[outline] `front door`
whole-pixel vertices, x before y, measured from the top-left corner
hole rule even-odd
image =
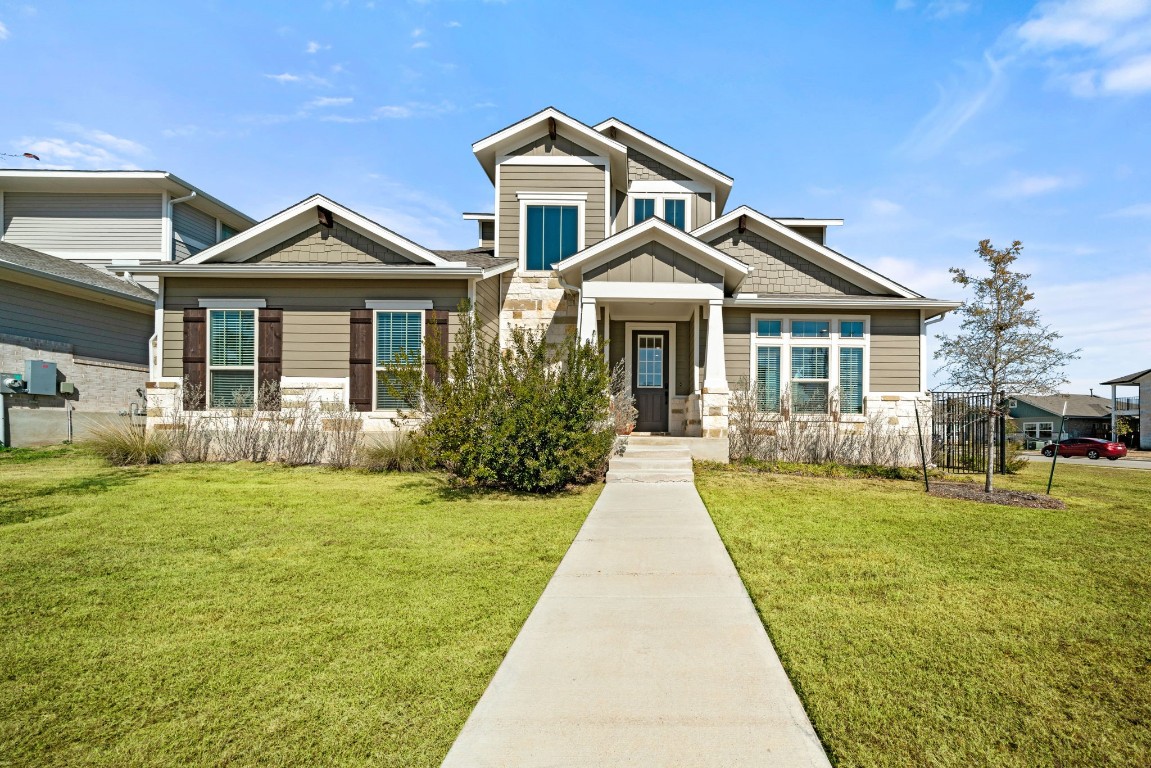
[[[635,430],[641,432],[667,432],[669,415],[669,388],[668,331],[634,331],[632,339],[633,360],[632,365],[632,389],[635,396],[638,413]]]

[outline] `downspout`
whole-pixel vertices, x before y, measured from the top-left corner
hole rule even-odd
[[[171,224],[170,236],[165,246],[168,258],[168,262],[174,262],[174,244],[175,233],[173,213],[175,204],[186,202],[191,200],[197,197],[197,192],[193,189],[189,194],[183,197],[173,199],[169,198],[167,215],[168,219]]]
[[[576,328],[578,334],[582,328],[581,319],[582,321],[582,289],[574,286],[566,282],[557,272],[557,278],[560,285],[565,291],[575,292],[577,299],[577,307]]]

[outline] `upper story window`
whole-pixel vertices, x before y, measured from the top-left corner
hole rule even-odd
[[[524,263],[525,269],[532,271],[552,270],[554,264],[579,251],[579,229],[580,211],[577,205],[540,205],[528,204],[526,208]]]
[[[685,220],[686,200],[681,198],[677,199],[668,198],[664,200],[664,219],[673,226],[681,230],[685,230]]]
[[[214,309],[209,311],[209,349],[208,372],[209,408],[251,407],[255,401],[256,383],[256,311],[251,309]]]
[[[634,224],[638,224],[654,216],[655,214],[655,206],[656,200],[652,198],[636,198],[634,201]]]
[[[673,193],[656,192],[647,194],[638,195],[633,193],[630,197],[630,220],[629,225],[635,225],[654,217],[658,216],[673,226],[686,231],[690,217],[691,206],[690,195],[682,193]]]
[[[219,242],[230,238],[237,234],[238,231],[221,222],[219,230]]]

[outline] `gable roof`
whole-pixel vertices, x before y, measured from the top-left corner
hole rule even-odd
[[[89,291],[152,306],[156,298],[155,294],[143,287],[82,263],[54,256],[8,242],[0,241],[0,269],[6,269],[44,279],[83,291]]]
[[[587,268],[650,242],[659,242],[723,275],[726,286],[732,287],[751,271],[751,267],[743,262],[672,226],[661,218],[652,217],[639,224],[623,230],[555,264],[554,268],[560,273],[571,272],[578,267]]]
[[[1151,369],[1146,369],[1135,373],[1120,377],[1100,383],[1103,385],[1135,385],[1139,384],[1141,379],[1151,373]]]
[[[1082,418],[1100,418],[1109,417],[1111,413],[1111,405],[1110,400],[1099,396],[1078,394],[1045,396],[1033,395],[1010,395],[1013,399],[1056,416],[1061,415],[1064,403],[1068,404],[1066,416]]]
[[[344,225],[359,234],[381,243],[400,254],[409,257],[417,264],[421,263],[437,267],[463,267],[468,265],[461,261],[450,261],[404,237],[320,194],[315,194],[268,218],[251,228],[200,252],[180,263],[186,265],[216,263],[242,263],[317,223],[317,207],[327,208]]]
[[[745,225],[766,237],[844,279],[880,293],[889,293],[902,298],[919,299],[923,296],[831,249],[815,242],[795,232],[772,218],[744,205],[719,218],[692,231],[691,235],[705,241],[724,234],[734,227],[739,226],[740,217],[746,216]]]
[[[606,135],[611,131],[621,132],[644,153],[696,177],[702,177],[715,184],[716,192],[716,211],[722,211],[727,201],[734,182],[733,178],[628,124],[617,118],[612,117],[594,126],[594,130]]]
[[[475,142],[472,146],[473,152],[490,179],[494,182],[498,156],[518,147],[546,132],[549,118],[555,120],[557,129],[562,127],[569,138],[574,138],[579,144],[600,152],[609,159],[613,172],[626,179],[626,146],[605,136],[578,120],[569,116],[555,108],[550,106],[530,116]]]

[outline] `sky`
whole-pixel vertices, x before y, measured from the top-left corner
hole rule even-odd
[[[476,227],[459,213],[492,210],[492,187],[470,150],[471,143],[550,104],[590,125],[614,115],[735,178],[729,209],[745,203],[769,215],[844,218],[829,234],[828,245],[929,297],[964,299],[947,268],[980,269],[974,250],[984,237],[1003,247],[1018,239],[1026,246],[1018,268],[1028,273],[1041,315],[1081,357],[1067,367],[1068,391],[1110,393],[1098,383],[1151,365],[1151,0],[1067,0],[1043,3],[922,0],[791,2],[482,2],[478,0],[146,3],[0,2],[0,152],[38,154],[42,162],[0,156],[2,167],[167,169],[259,220],[318,191],[431,248],[471,247]],[[955,333],[954,314],[930,329]]]

